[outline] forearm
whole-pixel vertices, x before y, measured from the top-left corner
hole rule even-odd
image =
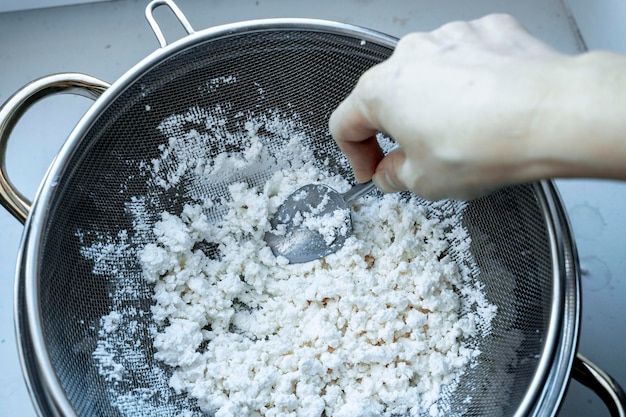
[[[626,57],[606,52],[592,52],[573,57],[567,58],[567,63],[560,68],[560,81],[547,99],[543,101],[529,133],[527,150],[529,163],[526,167],[524,175],[537,179],[543,177],[586,177],[626,179]]]

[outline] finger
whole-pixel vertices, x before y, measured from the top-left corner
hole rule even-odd
[[[356,180],[361,183],[369,181],[374,174],[379,163],[384,157],[383,152],[375,136],[372,136],[367,139],[359,142],[344,141],[339,143],[340,148],[348,158],[352,167]]]
[[[376,139],[376,134],[379,130],[369,119],[361,104],[353,93],[334,111],[329,120],[329,127],[331,134],[342,151],[351,163],[357,182],[365,182],[370,180],[375,171],[376,167],[384,155]]]
[[[329,121],[329,127],[331,134],[340,146],[346,142],[359,142],[364,141],[373,136],[377,133],[378,129],[370,119],[369,112],[365,112],[365,104],[358,94],[359,85],[356,90],[344,100],[335,110],[331,115]]]
[[[398,175],[406,160],[406,156],[404,151],[400,149],[391,152],[382,159],[377,166],[376,171],[372,179],[376,186],[383,192],[388,193],[403,191],[407,190],[409,188],[400,179]]]

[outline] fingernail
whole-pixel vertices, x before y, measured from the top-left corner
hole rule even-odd
[[[406,190],[405,188],[398,184],[394,179],[392,175],[390,175],[388,171],[384,170],[385,171],[380,171],[375,174],[372,179],[374,183],[379,189],[385,193],[392,193]]]

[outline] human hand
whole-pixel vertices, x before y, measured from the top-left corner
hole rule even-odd
[[[521,182],[541,176],[545,170],[528,140],[543,123],[543,109],[550,100],[570,57],[560,53],[533,37],[513,17],[506,15],[492,15],[470,22],[452,22],[430,33],[413,33],[401,39],[391,58],[365,72],[352,93],[333,113],[329,122],[331,133],[352,164],[357,180],[363,182],[372,179],[380,189],[386,192],[410,190],[425,198],[433,200],[444,198],[468,199],[480,196],[505,184]],[[401,149],[384,156],[375,138],[376,131],[383,131],[400,144]]]

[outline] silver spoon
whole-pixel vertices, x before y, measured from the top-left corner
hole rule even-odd
[[[350,214],[350,206],[361,197],[371,191],[375,186],[373,182],[369,182],[353,186],[348,192],[342,194],[328,186],[320,184],[309,184],[300,188],[290,195],[280,207],[270,222],[272,230],[265,234],[265,240],[275,255],[287,258],[290,263],[301,263],[319,259],[340,249],[352,232],[352,222]]]

